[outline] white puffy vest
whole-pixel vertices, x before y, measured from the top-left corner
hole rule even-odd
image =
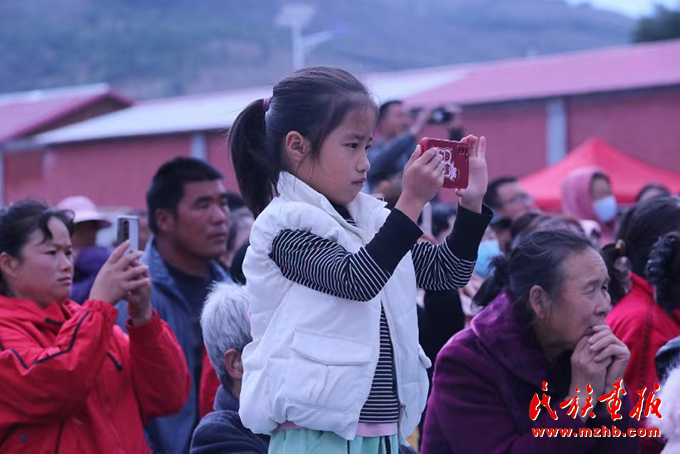
[[[283,229],[305,230],[338,243],[353,254],[372,239],[389,214],[383,203],[361,192],[347,207],[358,227],[352,226],[341,217],[327,199],[302,181],[285,172],[280,175],[279,194],[255,221],[243,267],[250,296],[251,318],[253,341],[243,351],[244,374],[239,411],[243,424],[256,433],[272,433],[280,424],[288,421],[308,429],[334,432],[348,440],[355,438],[361,409],[368,397],[379,355],[380,306],[383,301],[392,336],[399,398],[401,404],[400,431],[406,437],[416,428],[425,405],[428,391],[427,369],[431,364],[419,346],[416,305],[416,282],[411,253],[407,253],[382,291],[372,301],[360,302],[334,297],[295,283],[285,278],[270,256],[273,240]]]

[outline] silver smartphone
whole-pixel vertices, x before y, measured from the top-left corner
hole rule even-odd
[[[130,253],[139,250],[139,238],[140,224],[139,217],[135,216],[120,216],[117,220],[117,244],[120,244],[129,239],[130,240],[130,244],[126,253]]]
[[[424,234],[432,235],[432,206],[430,202],[429,202],[424,205],[422,212],[420,227]]]

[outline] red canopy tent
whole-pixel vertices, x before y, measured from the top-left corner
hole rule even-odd
[[[522,185],[535,199],[537,205],[541,208],[547,210],[558,210],[561,206],[560,184],[572,170],[582,167],[596,166],[601,168],[611,179],[613,192],[619,203],[634,203],[636,195],[643,186],[651,182],[663,184],[676,194],[680,191],[680,174],[650,165],[629,156],[613,147],[605,141],[599,138],[590,138],[570,153],[558,163],[521,179]]]

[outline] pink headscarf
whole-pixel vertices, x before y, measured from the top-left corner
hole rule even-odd
[[[598,167],[583,167],[572,171],[564,180],[561,185],[562,213],[578,220],[589,220],[597,222],[600,226],[602,231],[602,246],[614,241],[614,235],[616,224],[616,220],[606,224],[603,224],[596,214],[593,207],[593,199],[591,193],[591,187],[594,176],[599,173],[605,175],[604,171]]]

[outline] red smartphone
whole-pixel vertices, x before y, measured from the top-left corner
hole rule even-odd
[[[467,143],[439,139],[427,138],[423,138],[420,143],[421,151],[424,152],[432,148],[437,148],[445,164],[445,178],[443,187],[448,188],[457,188],[462,189],[468,187],[469,173],[469,147]]]

